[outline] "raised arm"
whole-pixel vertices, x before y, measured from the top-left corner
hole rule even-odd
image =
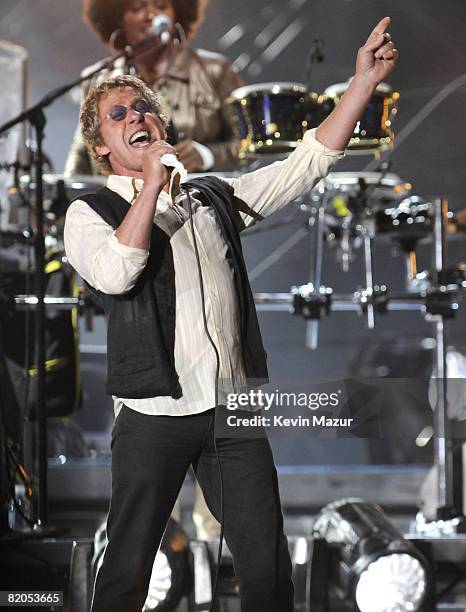
[[[376,26],[363,46],[359,49],[356,62],[355,74],[346,92],[334,110],[320,125],[316,131],[316,137],[319,142],[332,149],[343,149],[347,146],[355,127],[378,84],[387,78],[394,68],[399,54],[390,36],[386,31],[391,22],[390,17],[384,17]]]
[[[377,25],[364,45],[358,52],[355,75],[348,89],[335,109],[317,129],[309,130],[304,134],[303,141],[287,159],[232,179],[223,179],[233,187],[236,195],[262,217],[266,217],[280,210],[295,198],[310,191],[319,179],[327,175],[335,163],[342,157],[356,125],[377,85],[388,76],[393,69],[399,54],[385,31],[391,21],[389,17],[385,17]],[[253,224],[257,218],[240,212],[245,226]]]

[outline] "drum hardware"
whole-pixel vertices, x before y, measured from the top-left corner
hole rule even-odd
[[[313,198],[317,207],[324,206],[325,240],[336,249],[343,271],[348,271],[355,252],[364,244],[364,235],[373,237],[379,233],[378,228],[380,224],[379,217],[388,206],[394,208],[397,202],[406,196],[412,188],[411,184],[403,181],[396,175],[388,172],[389,166],[385,163],[381,173],[331,173],[317,185],[313,192]],[[366,243],[365,250],[372,245]]]
[[[377,232],[381,237],[385,236],[396,242],[405,256],[406,264],[406,288],[417,275],[417,260],[416,249],[419,241],[431,237],[433,230],[433,204],[416,195],[412,195],[391,207],[377,211],[376,218]]]
[[[335,311],[361,311],[367,313],[369,306],[382,313],[392,310],[406,311],[411,310],[421,311],[427,320],[433,323],[435,330],[435,363],[437,394],[437,401],[434,415],[435,431],[435,459],[438,470],[437,488],[438,492],[437,520],[446,520],[460,518],[459,525],[464,525],[464,519],[461,509],[455,507],[453,492],[454,488],[453,451],[447,412],[448,405],[447,398],[446,355],[447,344],[446,329],[446,321],[454,317],[458,309],[457,293],[466,287],[463,270],[450,271],[445,268],[447,247],[446,232],[449,217],[447,200],[438,198],[433,203],[434,263],[432,276],[433,284],[425,290],[415,293],[404,292],[389,294],[386,286],[369,286],[350,295],[340,295],[333,293],[332,289],[319,284],[309,283],[300,287],[292,287],[290,293],[269,294],[265,293],[255,294],[255,299],[259,306],[266,304],[275,304],[282,309],[288,307],[293,314],[301,314],[307,319],[311,318],[309,325],[316,327],[321,317]],[[318,213],[318,232],[315,243],[314,272],[315,278],[321,279],[322,249],[322,223],[325,208],[321,206]]]
[[[462,267],[456,268],[450,268],[443,270],[437,274],[438,283],[447,287],[447,288],[454,287],[459,287],[466,288],[466,269]]]
[[[406,195],[412,187],[395,175],[388,173],[389,166],[385,164],[382,173],[331,173],[317,185],[312,196],[318,206],[318,210],[312,223],[315,247],[312,259],[312,271],[310,282],[317,287],[321,287],[321,276],[324,239],[337,244],[337,252],[343,271],[348,271],[350,264],[354,257],[354,251],[362,245],[364,250],[364,271],[366,296],[374,296],[374,240],[377,231],[375,210],[384,207],[387,201],[391,203],[398,198]],[[318,319],[311,319],[306,325],[306,348],[316,349],[318,342]],[[366,300],[363,313],[367,320],[368,329],[373,329],[375,325],[376,303],[371,299]]]
[[[434,316],[440,316],[444,318],[453,318],[459,305],[454,301],[455,295],[453,292],[445,287],[432,287],[426,290],[425,304],[426,314]]]
[[[370,228],[364,232],[364,250],[365,272],[366,286],[363,293],[361,294],[363,298],[366,298],[365,305],[365,310],[363,311],[367,318],[367,325],[369,329],[374,329],[376,321],[375,320],[375,314],[376,312],[374,299],[376,290],[374,286],[374,262],[373,249],[374,237],[373,228]]]
[[[388,310],[388,302],[389,300],[387,287],[384,285],[380,286],[376,285],[373,287],[359,290],[355,292],[354,299],[360,304],[362,313],[367,316],[369,307],[375,312],[379,314],[386,314]]]
[[[328,287],[321,286],[316,292],[312,283],[301,286],[292,286],[291,293],[293,297],[292,304],[290,312],[295,315],[300,315],[307,319],[320,320],[323,316],[327,316],[330,314],[333,290]]]

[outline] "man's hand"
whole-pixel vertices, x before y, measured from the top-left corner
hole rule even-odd
[[[156,141],[149,146],[144,152],[142,156],[142,167],[144,178],[144,187],[146,188],[151,187],[160,190],[169,182],[170,176],[170,171],[166,166],[161,163],[160,159],[164,154],[169,153],[176,155],[175,149],[170,145],[164,141]]]
[[[384,17],[377,25],[372,32],[364,45],[359,49],[356,62],[355,79],[360,80],[373,87],[375,87],[389,75],[394,68],[399,55],[394,43],[386,30],[389,26],[391,22],[391,17]]]
[[[198,172],[203,170],[203,160],[200,154],[191,141],[182,141],[175,146],[176,151],[178,155],[180,161],[184,166],[188,172]]]
[[[357,58],[355,75],[342,98],[330,115],[319,125],[316,131],[316,138],[323,144],[332,149],[345,149],[353,133],[356,123],[360,118],[378,84],[388,76],[394,68],[398,57],[398,53],[388,35],[385,31],[391,22],[390,17],[385,17],[379,22],[370,35],[366,43],[359,50]]]

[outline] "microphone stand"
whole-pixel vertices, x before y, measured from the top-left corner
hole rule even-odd
[[[112,69],[117,61],[122,57],[133,60],[147,53],[147,46],[150,39],[146,38],[135,46],[127,46],[123,52],[105,59],[91,72],[46,94],[39,102],[6,123],[0,126],[0,135],[6,132],[16,125],[25,121],[29,122],[35,131],[37,147],[34,163],[35,171],[35,184],[36,227],[34,245],[35,263],[34,286],[37,301],[35,315],[35,347],[37,371],[37,392],[35,417],[37,430],[38,467],[37,482],[37,500],[33,507],[33,515],[34,531],[41,534],[51,530],[48,526],[47,485],[47,431],[45,347],[45,275],[44,271],[45,257],[45,247],[43,226],[44,214],[43,181],[43,143],[46,120],[44,109],[74,88],[104,71]]]
[[[325,58],[323,50],[324,48],[324,40],[321,38],[315,38],[312,42],[305,64],[305,75],[306,81],[309,87],[312,87],[313,68],[315,63],[322,63]]]

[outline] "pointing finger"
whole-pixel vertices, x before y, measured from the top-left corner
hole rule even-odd
[[[380,47],[385,43],[391,40],[390,35],[384,30],[389,26],[391,22],[391,17],[385,17],[379,22],[370,35],[365,44],[364,47],[367,51],[374,51]]]
[[[389,26],[391,22],[391,18],[389,17],[384,17],[383,20],[382,18],[371,33],[368,40],[374,37],[381,37],[379,36],[385,32],[385,31]]]

